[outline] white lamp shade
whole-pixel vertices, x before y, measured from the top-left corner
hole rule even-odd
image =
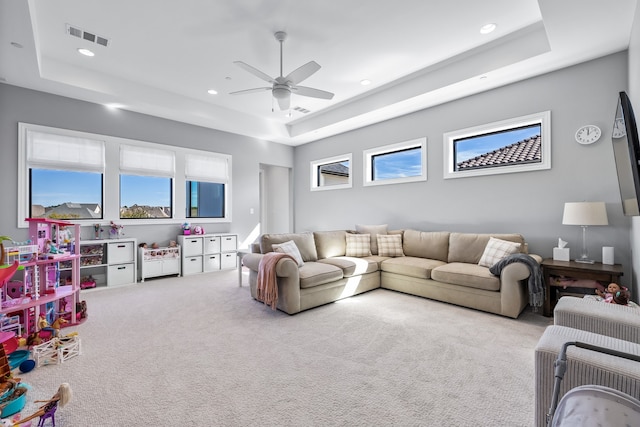
[[[564,204],[564,211],[562,224],[568,225],[592,226],[597,225],[608,225],[608,219],[606,210],[606,206],[604,202],[569,202]]]

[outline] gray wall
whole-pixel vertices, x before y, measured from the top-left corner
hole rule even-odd
[[[291,168],[293,161],[293,148],[288,146],[145,115],[121,110],[112,111],[100,105],[8,85],[0,83],[0,179],[4,201],[0,203],[0,234],[10,236],[17,240],[27,239],[27,229],[17,229],[17,209],[15,205],[17,198],[17,158],[18,122],[23,122],[158,143],[229,154],[233,156],[232,179],[232,223],[214,224],[203,224],[207,232],[230,232],[239,234],[239,244],[243,243],[259,223],[259,178],[260,162]],[[137,237],[138,241],[159,242],[175,239],[179,228],[178,224],[165,225],[147,225],[125,226],[125,236]],[[88,239],[91,234],[88,227],[83,227],[83,236]]]
[[[595,260],[601,260],[603,246],[615,246],[615,262],[623,264],[626,270],[623,282],[628,284],[631,276],[630,219],[623,216],[611,143],[611,130],[619,91],[627,87],[627,54],[620,53],[510,85],[299,147],[295,150],[295,230],[354,228],[354,224],[388,224],[392,228],[407,228],[472,232],[520,232],[529,243],[531,252],[550,258],[559,236],[570,243],[572,258],[579,255],[582,240],[581,227],[562,225],[563,204],[572,201],[606,201],[610,226],[589,228],[589,253]],[[443,180],[443,133],[547,110],[551,110],[551,170]],[[428,180],[424,182],[368,187],[362,187],[362,150],[425,136],[427,137]],[[309,161],[353,152],[353,189],[310,192],[309,187]],[[575,131],[584,124],[596,124],[603,130],[603,137],[595,144],[584,146],[574,142]]]

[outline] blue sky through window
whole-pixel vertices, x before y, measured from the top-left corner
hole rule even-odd
[[[524,140],[533,136],[541,134],[541,124],[535,124],[526,127],[495,133],[485,135],[475,136],[463,139],[459,139],[454,142],[456,155],[455,160],[455,164],[487,153],[499,148]]]
[[[120,191],[120,203],[121,207],[130,207],[136,204],[140,206],[161,206],[166,207],[171,206],[171,179],[163,177],[128,175],[121,174],[120,177],[121,186]]]
[[[378,180],[400,178],[418,176],[422,174],[421,155],[421,147],[412,148],[412,149],[393,152],[381,155],[374,156],[373,168],[374,174],[373,180]]]
[[[32,169],[31,181],[32,187],[31,198],[32,196],[32,204],[39,205],[46,207],[59,205],[66,202],[79,203],[89,203],[102,204],[102,175],[98,173],[54,170],[42,169]]]

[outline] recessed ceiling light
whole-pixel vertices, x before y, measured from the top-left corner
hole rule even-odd
[[[115,110],[122,109],[124,106],[122,104],[114,103],[108,103],[110,104],[105,104],[105,107],[111,110]]]
[[[87,56],[92,57],[95,55],[91,50],[84,48],[78,48],[77,51],[81,54]]]
[[[490,23],[483,25],[480,29],[480,33],[483,34],[488,34],[494,31],[497,27],[498,26],[494,23]]]
[[[215,95],[219,93],[217,91],[213,89],[210,89],[206,92],[212,95]]]
[[[370,85],[371,83],[371,81],[367,79],[364,79],[360,81],[360,84],[364,86]]]

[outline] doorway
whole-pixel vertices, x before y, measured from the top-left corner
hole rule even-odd
[[[260,234],[269,233],[289,233],[293,232],[293,212],[291,178],[292,168],[264,164],[260,164]]]

